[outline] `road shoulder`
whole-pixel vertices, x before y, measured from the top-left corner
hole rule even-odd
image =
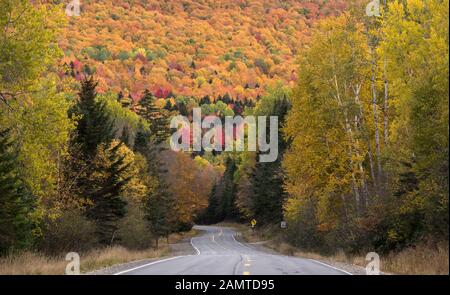
[[[172,243],[168,245],[168,254],[162,257],[151,258],[138,260],[106,267],[93,271],[85,273],[85,275],[113,275],[122,272],[126,270],[131,269],[151,263],[157,261],[174,257],[181,256],[196,255],[196,251],[192,247],[190,243],[191,237],[187,237],[176,243]]]
[[[277,247],[274,247],[274,241],[256,241],[248,242],[244,235],[242,234],[242,230],[241,226],[234,226],[231,224],[227,224],[226,226],[234,229],[238,233],[236,236],[237,241],[245,244],[256,250],[269,254],[283,255],[293,257],[308,259],[327,266],[333,268],[343,271],[352,275],[366,275],[366,269],[361,266],[349,263],[328,259],[325,257],[321,257],[315,254],[313,258],[308,255],[302,255],[297,252],[289,253],[284,253],[281,251],[277,251]]]

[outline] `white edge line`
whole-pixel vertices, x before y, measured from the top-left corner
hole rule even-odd
[[[152,265],[163,262],[172,260],[183,257],[187,257],[185,256],[176,256],[174,257],[173,257],[156,261],[146,264],[136,267],[126,270],[116,273],[113,275],[118,275],[133,271],[138,269]]]
[[[312,259],[308,259],[310,260],[323,265],[331,268],[342,272],[349,275],[354,275],[351,273],[346,271],[335,267],[325,263]],[[254,251],[255,250],[247,246],[236,240],[234,235],[232,235],[233,240],[239,244],[245,247]]]
[[[236,240],[234,235],[233,233],[232,237],[234,241],[244,247],[249,249],[253,251],[255,251],[255,249],[253,249],[248,246],[247,246]]]
[[[320,261],[313,259],[308,259],[310,260],[323,265],[339,271],[340,271],[349,275],[354,275],[351,273],[346,271],[330,265]]]
[[[193,238],[191,238],[190,243],[192,247],[196,250],[197,254],[198,255],[202,254],[201,253],[199,249],[193,244]]]

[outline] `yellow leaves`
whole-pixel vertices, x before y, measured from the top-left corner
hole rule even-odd
[[[128,52],[149,50],[153,52],[151,60],[152,70],[142,74],[138,71],[132,72],[131,77],[127,78],[130,60],[105,60],[105,65],[113,69],[114,77],[107,80],[107,88],[113,88],[120,84],[131,89],[141,84],[146,88],[168,82],[175,93],[182,95],[211,96],[213,90],[215,97],[229,93],[234,95],[233,86],[245,83],[245,77],[256,71],[251,62],[258,57],[263,57],[270,68],[270,73],[263,73],[256,69],[260,85],[279,79],[287,82],[296,66],[292,54],[301,39],[305,37],[309,26],[319,14],[314,13],[307,18],[298,12],[305,4],[295,0],[285,1],[283,9],[274,2],[266,3],[266,8],[261,7],[257,0],[250,0],[247,7],[257,7],[243,10],[236,5],[220,4],[210,0],[192,4],[190,9],[186,9],[181,5],[174,5],[169,9],[161,8],[161,1],[153,0],[142,2],[136,1],[126,10],[112,0],[105,0],[100,4],[94,1],[84,3],[81,16],[77,18],[70,18],[63,47],[78,55],[82,48],[94,45],[100,42],[107,46],[111,52],[117,53],[123,50]],[[168,60],[184,61],[183,71],[168,70]],[[255,97],[263,93],[263,89],[247,88],[240,95],[246,97]],[[318,10],[341,10],[341,6],[324,2]],[[208,82],[212,79],[219,80],[211,84],[199,84],[195,79],[202,75]],[[98,66],[101,62],[90,59],[86,62]],[[222,57],[227,54],[232,58],[224,62]],[[228,67],[232,61],[235,66],[230,71]],[[196,68],[191,67],[193,59]],[[193,89],[193,83],[200,88]],[[213,70],[213,73],[204,73]]]
[[[198,88],[202,87],[206,82],[206,79],[202,76],[200,76],[198,77],[194,80],[197,87]]]
[[[53,81],[49,80],[47,81],[40,81],[41,87],[37,88],[37,93],[27,96],[30,103],[22,105],[16,102],[13,103],[14,112],[4,111],[0,108],[0,126],[12,128],[20,137],[21,145],[19,153],[19,158],[24,168],[22,172],[25,178],[27,184],[35,195],[41,199],[51,198],[55,184],[60,163],[66,151],[69,134],[74,128],[74,122],[67,117],[67,111],[70,105],[63,94],[57,93],[56,87]]]
[[[370,105],[370,85],[366,77],[370,69],[364,27],[351,15],[345,13],[338,17],[332,17],[319,22],[312,32],[311,42],[300,53],[300,66],[297,85],[292,96],[292,108],[288,116],[284,131],[292,141],[290,148],[284,158],[283,164],[287,174],[286,189],[292,197],[285,205],[286,212],[293,217],[298,213],[297,219],[302,220],[308,212],[317,218],[318,226],[316,230],[326,232],[332,230],[345,221],[340,214],[344,211],[344,207],[354,203],[354,186],[362,187],[362,180],[368,174],[359,168],[365,161],[367,154],[367,148],[363,130],[354,123],[364,112],[360,113],[360,104],[362,110]],[[366,115],[362,118],[366,124],[363,128],[370,128],[371,119]],[[361,87],[360,95],[357,99],[354,92],[354,87]]]
[[[208,166],[209,164],[209,162],[205,159],[199,156],[196,156],[194,159],[194,160],[198,165],[199,167],[204,168]]]
[[[208,206],[208,196],[211,190],[212,186],[219,174],[216,168],[211,165],[204,158],[196,157],[193,161],[189,155],[181,152],[177,153],[167,151],[168,167],[167,181],[169,185],[169,190],[176,196],[180,221],[189,223],[193,221],[194,216]]]
[[[63,25],[64,21],[63,13],[60,6],[32,5],[29,1],[19,0],[8,0],[0,5],[0,15],[2,15],[0,22],[0,38],[2,41],[0,45],[0,87],[1,91],[13,92],[23,91],[34,85],[39,78],[62,54],[57,42],[58,34]],[[6,18],[8,15],[10,19]]]

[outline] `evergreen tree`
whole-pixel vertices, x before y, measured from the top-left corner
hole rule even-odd
[[[153,95],[147,89],[139,102],[138,109],[138,113],[141,117],[149,122],[150,126],[151,133],[154,138],[155,142],[158,144],[162,143],[169,137],[170,133],[169,122],[167,116],[159,109],[155,105],[155,99]]]
[[[237,217],[238,212],[236,208],[235,203],[236,185],[234,181],[234,174],[237,168],[235,162],[231,157],[227,157],[225,164],[225,171],[221,183],[222,189],[220,201],[220,210],[224,219],[233,219]]]
[[[184,116],[188,116],[188,110],[186,104],[182,102],[183,103],[179,103],[178,106],[178,110],[180,114]]]
[[[278,150],[278,159],[274,162],[257,162],[250,176],[250,180],[252,189],[251,197],[252,211],[255,217],[262,223],[267,223],[280,222],[283,217],[283,204],[287,195],[284,189],[284,172],[281,166],[282,157],[287,145],[282,132],[281,127],[279,127]],[[284,96],[275,100],[271,116],[278,116],[279,122],[279,126],[282,126],[289,108],[289,103],[287,98]],[[270,134],[268,129],[266,134]],[[260,152],[257,153],[259,158]],[[267,129],[270,124],[267,124]]]
[[[92,219],[96,222],[99,239],[102,244],[112,244],[114,240],[116,231],[118,227],[118,222],[125,214],[126,203],[121,196],[123,188],[129,181],[131,177],[123,178],[122,174],[129,168],[130,163],[126,164],[124,162],[125,156],[119,154],[119,149],[123,143],[120,142],[105,151],[105,157],[99,156],[94,166],[96,175],[101,175],[98,177],[92,177],[90,183],[92,189],[89,195],[93,205],[89,209],[87,213],[88,217]]]
[[[228,104],[232,101],[232,100],[229,94],[227,92],[223,97],[222,99],[223,103]]]
[[[167,185],[164,180],[166,171],[160,157],[160,153],[163,149],[161,145],[168,137],[170,132],[168,119],[164,113],[154,105],[154,97],[147,89],[139,103],[138,114],[150,124],[150,131],[145,131],[141,128],[136,135],[135,150],[140,153],[147,159],[148,167],[148,172],[154,180],[152,192],[147,197],[145,208],[147,221],[150,229],[155,237],[156,246],[160,237],[167,237],[172,231],[176,230],[176,202],[175,198],[167,189]]]
[[[176,201],[175,196],[168,191],[166,182],[164,181],[164,177],[167,171],[164,168],[164,166],[160,159],[160,155],[158,152],[160,150],[153,140],[149,132],[139,131],[136,138],[135,145],[135,150],[140,153],[147,159],[148,169],[147,173],[151,176],[153,181],[149,184],[152,188],[146,197],[145,208],[146,219],[151,232],[155,236],[156,247],[158,247],[158,240],[162,237],[167,237],[172,232],[176,230],[176,223],[177,219],[176,208]]]
[[[122,142],[128,146],[132,146],[132,140],[131,129],[129,125],[127,124],[125,124],[122,129],[121,135],[120,138],[121,142]]]
[[[205,96],[200,100],[199,105],[207,104],[211,104],[211,101],[209,96],[207,95]]]
[[[105,109],[105,103],[96,100],[97,93],[95,89],[97,85],[92,76],[81,82],[81,89],[78,102],[71,114],[79,118],[76,132],[70,149],[71,157],[71,163],[79,196],[88,200],[92,203],[87,209],[87,216],[95,221],[100,242],[104,244],[109,244],[113,242],[118,220],[124,216],[126,203],[121,196],[121,191],[124,185],[128,182],[130,178],[124,178],[120,175],[129,167],[123,163],[124,157],[119,155],[120,143],[109,149],[114,136],[113,123]]]
[[[165,237],[168,238],[169,234],[176,231],[176,201],[173,195],[168,192],[164,181],[157,180],[155,190],[148,194],[145,206],[146,219],[151,232],[155,238],[156,247],[158,247],[158,242],[161,237]]]
[[[102,143],[109,143],[114,137],[113,122],[109,117],[105,109],[105,103],[97,101],[96,98],[97,94],[95,89],[98,83],[91,76],[81,82],[81,90],[79,93],[79,99],[75,108],[71,113],[76,116],[81,117],[78,121],[75,139],[75,143],[81,151],[84,157],[89,160],[93,158],[97,150],[97,146]]]
[[[13,248],[19,249],[30,245],[32,238],[32,225],[29,219],[29,214],[33,209],[33,201],[32,196],[19,176],[19,164],[17,158],[17,153],[15,151],[14,143],[9,140],[9,130],[2,130],[0,133],[0,253],[4,253]]]
[[[205,211],[201,219],[203,219],[202,221],[208,224],[216,223],[222,220],[223,219],[222,212],[220,212],[218,196],[217,195],[217,184],[214,184],[211,190],[208,200],[208,206]]]
[[[165,105],[164,109],[168,110],[166,111],[171,111],[173,107],[171,102],[170,99],[168,99]]]

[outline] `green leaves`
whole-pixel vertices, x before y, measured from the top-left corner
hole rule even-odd
[[[30,193],[20,176],[19,169],[20,165],[15,151],[16,143],[12,142],[10,138],[10,130],[0,130],[0,255],[10,250],[21,249],[31,244],[32,240],[32,230],[33,226],[29,215],[33,208],[34,204]]]
[[[34,5],[26,0],[5,0],[0,3],[0,93],[8,92],[14,94],[25,92],[36,83],[39,77],[51,66],[53,66],[56,58],[62,55],[57,43],[57,38],[64,21],[61,6]]]

